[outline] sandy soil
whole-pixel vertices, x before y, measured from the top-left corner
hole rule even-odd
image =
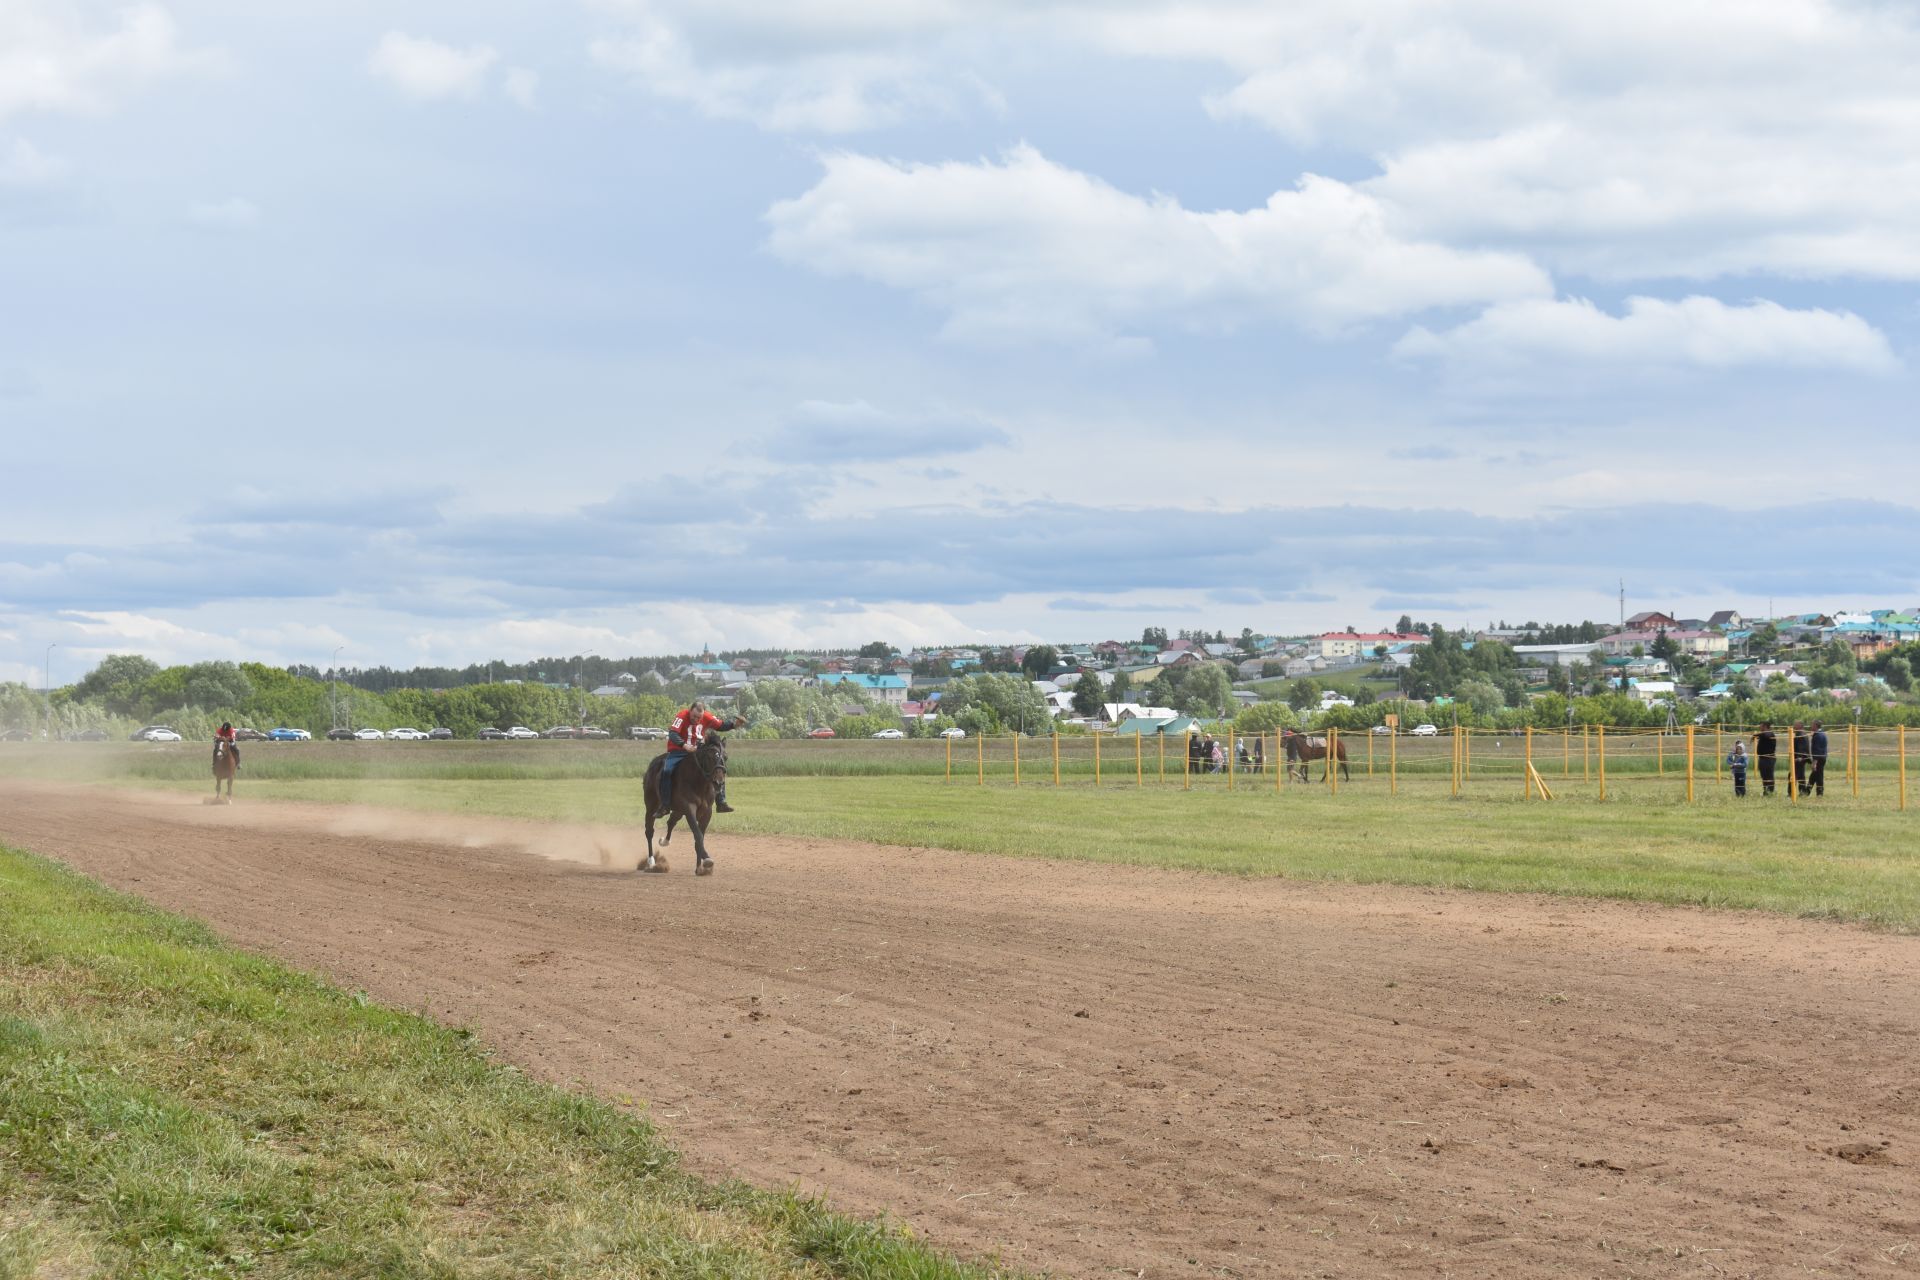
[[[849,1212],[891,1212],[950,1249],[1068,1275],[1844,1276],[1920,1274],[1920,939],[1759,916],[1463,893],[1257,881],[802,840],[715,836],[716,877],[696,880],[684,845],[669,876],[636,876],[631,833],[377,811],[258,805],[215,810],[189,799],[0,783],[0,835],[390,1003],[468,1027],[539,1076],[650,1104],[695,1168],[820,1191]]]

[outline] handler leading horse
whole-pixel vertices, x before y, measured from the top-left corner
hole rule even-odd
[[[1288,770],[1296,772],[1303,783],[1309,780],[1308,762],[1315,760],[1327,760],[1328,746],[1326,737],[1309,738],[1288,728],[1283,733]],[[1345,741],[1336,741],[1334,754],[1343,781],[1351,778]]]
[[[704,834],[712,818],[718,792],[726,780],[726,752],[724,738],[711,734],[673,770],[665,805],[660,800],[662,772],[667,756],[656,757],[650,764],[644,779],[645,831],[648,848],[647,858],[639,869],[645,872],[667,872],[668,860],[654,849],[656,816],[666,816],[668,826],[660,842],[662,849],[669,843],[675,824],[684,819],[693,836],[696,853],[695,875],[711,875],[714,864],[704,844]]]

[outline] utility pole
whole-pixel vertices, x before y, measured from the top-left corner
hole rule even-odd
[[[330,663],[329,673],[331,682],[330,693],[330,730],[339,728],[337,696],[337,660],[343,645],[335,648]]]
[[[49,742],[52,738],[51,725],[52,717],[50,665],[51,649],[58,647],[57,642],[50,642],[46,648],[43,665],[44,673],[45,722],[43,728],[43,734]]]

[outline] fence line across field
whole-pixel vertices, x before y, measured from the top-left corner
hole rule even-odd
[[[1753,734],[1716,725],[1675,729],[1591,725],[1572,728],[1491,730],[1459,726],[1434,735],[1344,733],[1336,729],[1298,736],[1326,757],[1289,763],[1280,731],[1247,735],[1229,728],[1218,738],[1223,757],[1216,769],[1210,757],[1196,758],[1192,746],[1202,735],[1100,733],[1025,738],[1018,734],[945,739],[945,779],[1059,786],[1090,780],[1093,786],[1178,786],[1186,790],[1215,784],[1229,790],[1323,786],[1330,794],[1340,794],[1342,756],[1354,780],[1385,780],[1390,796],[1399,794],[1404,782],[1437,782],[1444,775],[1451,796],[1501,785],[1517,786],[1523,799],[1551,800],[1569,786],[1596,788],[1599,799],[1625,789],[1665,784],[1694,804],[1705,787],[1731,786],[1728,758],[1734,741],[1750,744]],[[1829,729],[1825,769],[1816,780],[1809,754],[1796,769],[1796,745],[1804,752],[1811,735],[1777,729],[1774,787],[1793,804],[1807,798],[1810,785],[1831,785],[1853,797],[1885,794],[1903,811],[1908,806],[1907,728],[1841,725]],[[1762,790],[1758,755],[1749,750],[1747,786],[1750,793]]]

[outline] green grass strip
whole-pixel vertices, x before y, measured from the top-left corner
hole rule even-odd
[[[196,1278],[229,1276],[422,1277],[971,1277],[1003,1274],[946,1260],[895,1227],[836,1216],[811,1199],[690,1177],[648,1121],[604,1102],[545,1086],[490,1058],[463,1033],[387,1008],[223,944],[199,925],[156,910],[32,855],[0,847],[0,1280],[83,1275]]]

